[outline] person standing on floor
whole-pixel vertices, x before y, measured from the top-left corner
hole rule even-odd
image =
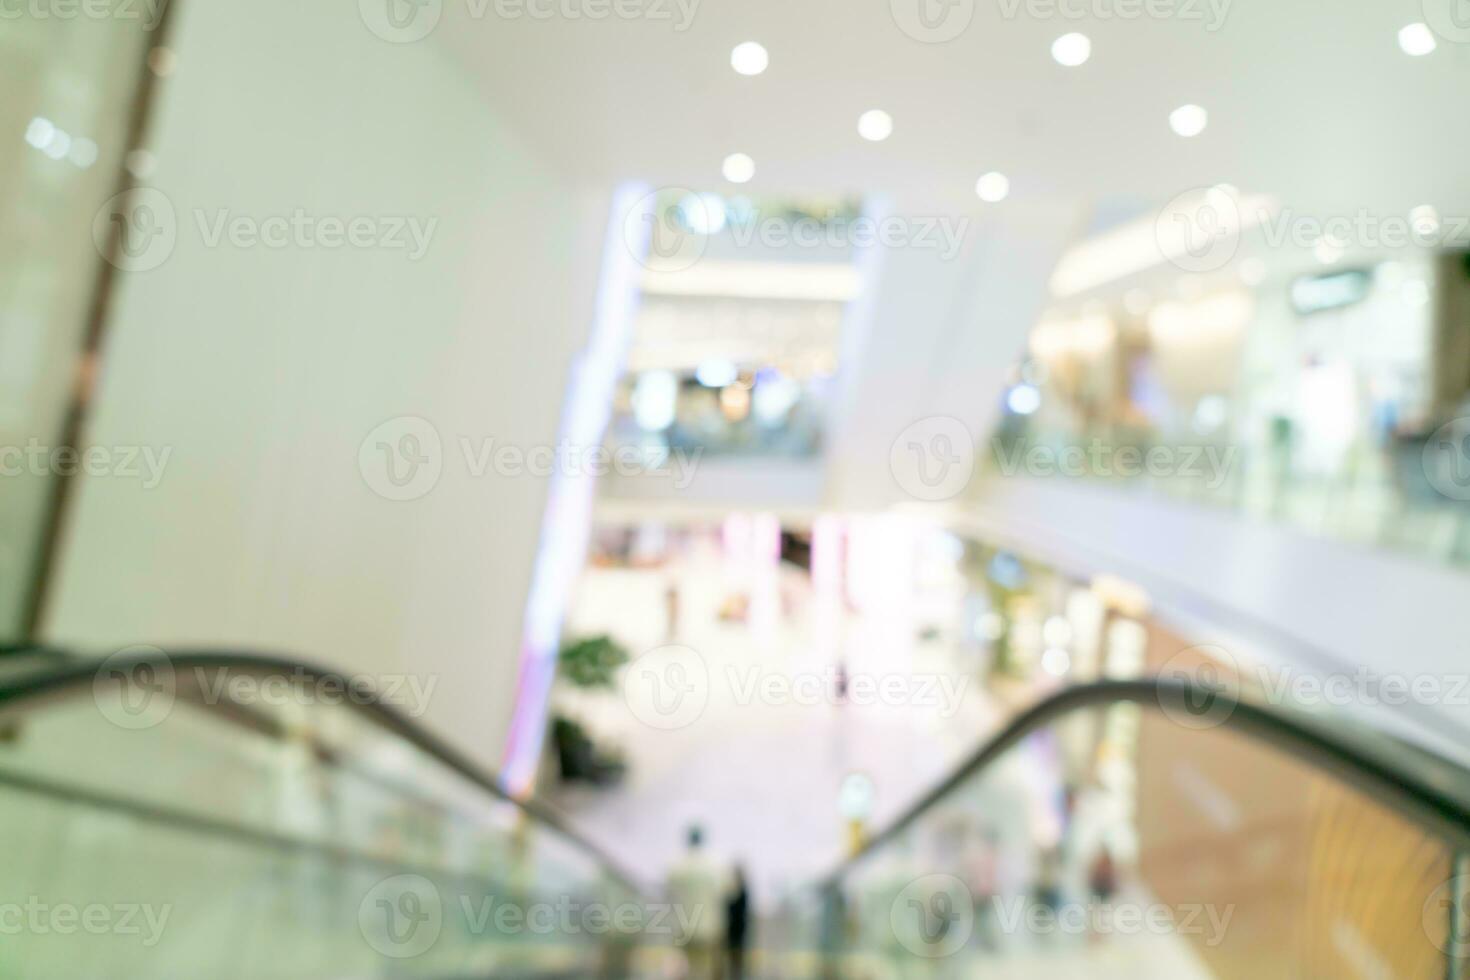
[[[742,980],[745,976],[745,964],[749,931],[749,907],[750,901],[747,883],[743,867],[737,864],[734,871],[733,883],[726,906],[726,933],[727,977],[731,980]]]
[[[727,878],[717,862],[704,851],[702,828],[694,824],[687,831],[687,850],[669,873],[667,887],[668,898],[673,905],[673,914],[670,918],[678,930],[674,942],[683,950],[688,966],[686,976],[691,980],[717,980],[721,960],[720,945],[725,928],[725,901]]]

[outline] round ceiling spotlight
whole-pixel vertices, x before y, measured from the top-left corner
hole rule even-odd
[[[893,131],[893,119],[887,112],[877,109],[865,111],[858,119],[858,131],[861,137],[872,142],[880,142],[887,139]]]
[[[749,155],[742,153],[735,153],[726,157],[722,166],[722,174],[727,181],[737,184],[745,184],[753,178],[755,171],[755,163]]]
[[[1187,104],[1176,109],[1170,114],[1169,121],[1172,130],[1178,135],[1188,138],[1197,136],[1205,130],[1208,124],[1208,113],[1204,108],[1193,104]]]
[[[1398,34],[1398,41],[1401,48],[1406,54],[1412,57],[1418,57],[1430,54],[1436,49],[1437,45],[1434,34],[1426,24],[1421,22],[1416,22],[1403,27]]]
[[[1085,63],[1090,59],[1092,47],[1090,39],[1084,34],[1073,32],[1061,36],[1054,41],[1051,48],[1051,54],[1057,63],[1066,67],[1076,67]]]
[[[735,45],[731,53],[731,65],[736,72],[745,76],[756,76],[762,74],[767,68],[769,64],[769,55],[764,46],[757,42],[750,41]]]
[[[982,201],[989,203],[996,203],[1002,201],[1008,196],[1010,188],[1010,181],[1005,175],[998,172],[990,172],[981,176],[976,183],[976,192]]]

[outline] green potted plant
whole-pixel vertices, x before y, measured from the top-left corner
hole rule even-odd
[[[587,782],[597,786],[617,783],[625,773],[626,765],[621,752],[597,746],[592,736],[581,722],[558,709],[552,717],[552,742],[556,749],[561,782]],[[600,635],[566,642],[558,654],[558,677],[572,688],[587,691],[610,690],[615,687],[617,671],[629,661],[628,651],[609,636]]]

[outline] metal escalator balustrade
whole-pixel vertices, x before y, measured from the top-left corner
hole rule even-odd
[[[25,669],[0,673],[0,789],[6,845],[0,852],[0,977],[635,977],[667,969],[693,910],[672,908],[539,802],[512,800],[494,779],[356,679],[280,658],[140,649],[101,662],[32,649]],[[1065,690],[1028,711],[764,929],[755,963],[761,977],[1151,977],[1463,976],[1470,844],[1470,777],[1456,764],[1405,744],[1180,680],[1111,681]]]
[[[0,978],[253,978],[626,976],[678,921],[635,878],[538,802],[512,799],[495,780],[357,679],[292,661],[239,654],[173,653],[141,647],[103,661],[57,656],[0,677],[0,810],[6,844],[0,851]]]
[[[1470,842],[1470,776],[1455,764],[1410,746],[1178,680],[1103,682],[1065,691],[1025,713],[938,787],[829,876],[790,917],[803,924],[805,940],[767,951],[769,961],[806,975],[830,977],[1031,977],[1045,975],[1145,978],[1456,977],[1463,975],[1467,944],[1465,853]]]

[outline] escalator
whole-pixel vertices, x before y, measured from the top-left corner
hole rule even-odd
[[[679,976],[682,958],[674,946],[682,911],[539,803],[518,800],[386,697],[343,675],[275,658],[135,650],[98,661],[38,649],[0,652],[0,978],[402,978]],[[818,883],[787,896],[758,931],[752,975],[795,978],[983,977],[1458,978],[1464,973],[1470,842],[1470,777],[1458,764],[1376,733],[1179,680],[1112,681],[1066,690],[1021,715],[932,792]]]
[[[809,971],[828,977],[1011,977],[1226,978],[1459,978],[1467,952],[1465,855],[1470,844],[1470,773],[1453,763],[1379,734],[1226,694],[1216,686],[1159,679],[1106,682],[1067,690],[1022,715],[942,784],[826,879],[803,916],[821,939]]]
[[[93,663],[17,650],[11,670],[0,675],[0,888],[0,978],[144,978],[575,977],[630,974],[648,903],[634,877],[539,805],[512,800],[488,775],[352,678],[290,662],[247,656],[140,651]]]

